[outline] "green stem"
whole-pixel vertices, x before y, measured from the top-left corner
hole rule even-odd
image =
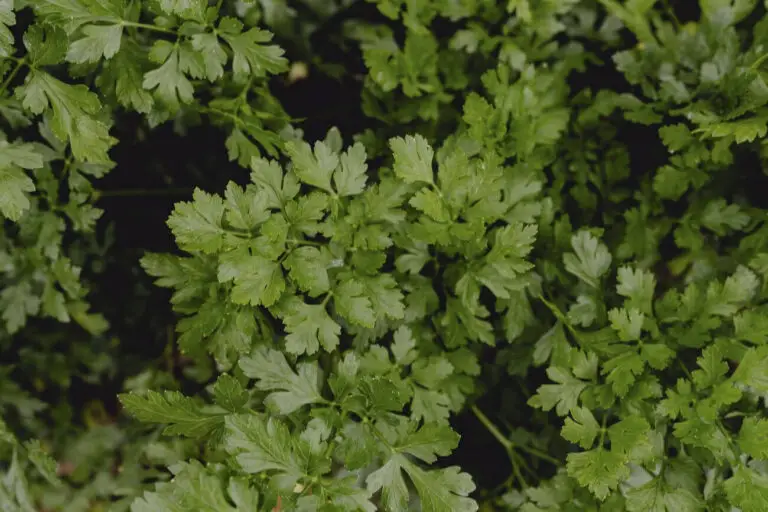
[[[689,370],[688,369],[681,360],[678,359],[678,362],[683,371],[689,380],[692,380],[692,376]]]
[[[7,77],[0,87],[0,95],[4,94],[10,84],[20,70],[26,63],[26,59],[16,59],[16,65]]]
[[[518,481],[522,489],[527,489],[528,485],[525,479],[520,470],[518,459],[520,457],[513,451],[511,456],[513,473]]]
[[[472,405],[471,409],[476,416],[486,428],[493,436],[508,452],[512,452],[517,449],[537,458],[547,461],[557,466],[561,465],[560,461],[554,457],[534,447],[519,445],[516,444],[503,435],[498,428],[476,405]]]
[[[287,242],[291,243],[297,246],[303,246],[322,247],[324,244],[308,240],[290,239],[288,239]]]
[[[757,70],[763,62],[767,59],[768,59],[768,53],[765,53],[760,57],[750,66],[750,70],[753,71]]]
[[[598,449],[601,450],[605,449],[604,448],[604,444],[605,436],[607,430],[606,427],[608,416],[607,412],[602,418]]]
[[[168,29],[149,24],[122,20],[118,23],[124,26],[137,28],[168,34],[176,36],[177,34],[175,31]]]
[[[475,404],[470,407],[472,411],[485,427],[502,446],[508,451],[514,450],[515,444],[503,435],[496,426]]]
[[[167,189],[126,189],[118,190],[96,191],[97,198],[110,197],[137,197],[160,196],[188,195],[192,193],[194,189],[188,188],[171,188]]]
[[[670,17],[676,29],[679,30],[681,25],[679,20],[668,0],[663,0],[663,4],[665,9]]]

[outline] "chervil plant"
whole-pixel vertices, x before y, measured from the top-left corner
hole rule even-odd
[[[0,2],[0,215],[0,341],[5,365],[0,378],[0,509],[16,512],[429,511],[768,511],[768,233],[765,201],[768,111],[768,4],[754,0],[384,1],[57,0]]]

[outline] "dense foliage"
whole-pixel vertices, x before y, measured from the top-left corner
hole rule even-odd
[[[0,509],[7,512],[480,511],[768,511],[768,133],[768,1],[748,0],[0,0],[0,349]]]

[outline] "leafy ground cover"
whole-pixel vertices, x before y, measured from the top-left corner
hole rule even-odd
[[[10,512],[461,511],[768,511],[768,201],[768,3],[756,0],[217,0],[0,0],[0,358],[0,509]]]

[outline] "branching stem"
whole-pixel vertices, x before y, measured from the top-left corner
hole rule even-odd
[[[557,466],[561,466],[561,461],[544,452],[541,451],[536,448],[528,446],[518,445],[503,435],[498,428],[475,404],[470,407],[472,411],[478,419],[493,436],[505,449],[509,454],[514,454],[515,450],[519,450],[528,454],[551,463]],[[513,466],[517,464],[514,462]]]

